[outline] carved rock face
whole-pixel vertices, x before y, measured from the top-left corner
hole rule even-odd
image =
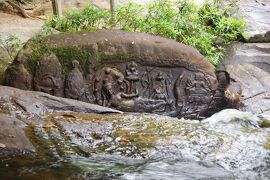
[[[216,77],[213,66],[194,48],[163,38],[142,33],[135,33],[113,30],[104,31],[104,29],[96,32],[86,33],[62,34],[49,36],[43,39],[40,48],[50,50],[43,55],[38,60],[35,72],[31,74],[34,78],[34,89],[58,96],[63,96],[70,98],[114,108],[124,111],[131,112],[147,112],[163,114],[179,117],[194,118],[202,118],[214,112],[219,108],[215,106],[223,106],[225,102],[223,96],[226,83],[219,84]],[[31,42],[28,43],[27,50],[23,50],[19,53],[31,57]],[[26,63],[21,61],[19,55],[13,64],[20,62],[26,66],[34,59],[29,58]],[[77,54],[72,53],[68,56],[65,54],[76,49]],[[61,54],[59,50],[68,50]],[[7,72],[5,76],[9,77],[11,73]],[[13,86],[12,82],[6,84]],[[79,56],[83,51],[83,56]]]
[[[44,92],[53,95],[62,97],[63,95],[63,85],[62,68],[60,63],[57,57],[53,54],[51,54],[51,55],[43,57],[40,62],[40,63],[37,67],[34,79],[34,88],[35,90]]]
[[[72,99],[82,100],[81,99],[84,92],[84,81],[82,72],[79,69],[79,62],[75,60],[73,62],[72,60],[73,68],[69,73],[66,78],[65,89],[65,97]]]

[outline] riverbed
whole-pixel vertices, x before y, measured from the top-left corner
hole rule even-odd
[[[149,114],[119,114],[93,115],[70,112],[57,112],[49,113],[34,121],[29,118],[25,122],[33,121],[25,130],[27,136],[36,149],[36,153],[17,157],[2,158],[0,166],[0,178],[12,178],[33,179],[43,177],[47,179],[270,179],[270,138],[269,117],[243,112],[233,109],[227,109],[215,114],[211,117],[202,121],[179,119],[165,116]],[[20,119],[27,119],[24,114]]]

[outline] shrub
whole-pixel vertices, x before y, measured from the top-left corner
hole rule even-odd
[[[66,16],[61,18],[59,17],[55,17],[45,22],[45,28],[51,27],[61,32],[65,32],[84,31],[92,31],[101,28],[103,28],[103,26],[107,26],[109,23],[110,13],[108,10],[100,9],[92,5],[88,5],[86,8],[81,11],[73,11],[69,12]]]
[[[23,44],[20,40],[16,35],[11,35],[6,38],[4,38],[0,36],[0,55],[0,84],[2,84],[4,76],[4,72],[9,64],[14,58],[19,50],[22,46]],[[7,56],[4,55],[7,54]],[[3,51],[4,53],[1,52]]]
[[[11,60],[13,60],[18,51],[22,46],[22,43],[20,39],[15,35],[10,35],[5,39],[3,39],[0,35],[0,47],[6,51],[9,56]]]
[[[68,13],[65,17],[61,18],[56,17],[51,19],[46,22],[46,27],[52,27],[61,32],[82,31],[93,31],[102,28],[117,28],[130,31],[139,32],[146,32],[172,39],[197,48],[201,53],[207,57],[212,64],[217,65],[222,58],[225,45],[232,41],[238,40],[244,27],[244,22],[231,17],[231,6],[221,7],[220,3],[216,0],[210,3],[205,3],[203,6],[199,7],[191,0],[174,1],[164,0],[157,0],[145,7],[134,3],[129,3],[116,9],[115,16],[112,20],[108,10],[100,9],[94,6],[90,5],[80,12],[76,11]]]

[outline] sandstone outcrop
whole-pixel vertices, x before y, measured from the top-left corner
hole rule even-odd
[[[65,33],[53,35],[40,39],[34,39],[28,42],[11,65],[6,72],[6,85],[21,88],[30,87],[18,85],[23,81],[18,82],[14,81],[13,75],[19,74],[18,64],[27,70],[33,80],[33,89],[29,88],[29,90],[35,90],[45,92],[55,96],[66,97],[100,105],[115,108],[122,111],[135,112],[148,112],[171,115],[171,116],[191,118],[202,118],[210,115],[225,105],[223,99],[224,90],[226,83],[219,84],[215,73],[214,66],[209,63],[205,57],[198,52],[195,48],[179,43],[175,41],[152,35],[143,33],[135,33],[117,30],[101,30],[94,32]]]
[[[237,11],[236,15],[238,18],[242,18],[245,22],[247,27],[243,34],[244,38],[247,42],[270,42],[270,23],[269,19],[270,15],[270,4],[268,0],[240,0],[236,2]]]
[[[259,114],[270,114],[270,57],[270,43],[236,43],[229,48],[228,53],[219,69],[221,69],[226,71],[230,74],[231,82],[234,86],[241,85],[241,91],[239,94],[242,100],[242,106],[240,109],[254,113]]]

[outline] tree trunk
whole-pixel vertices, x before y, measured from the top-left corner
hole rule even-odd
[[[62,7],[61,0],[52,0],[53,11],[54,15],[61,17],[63,16],[62,9]]]

